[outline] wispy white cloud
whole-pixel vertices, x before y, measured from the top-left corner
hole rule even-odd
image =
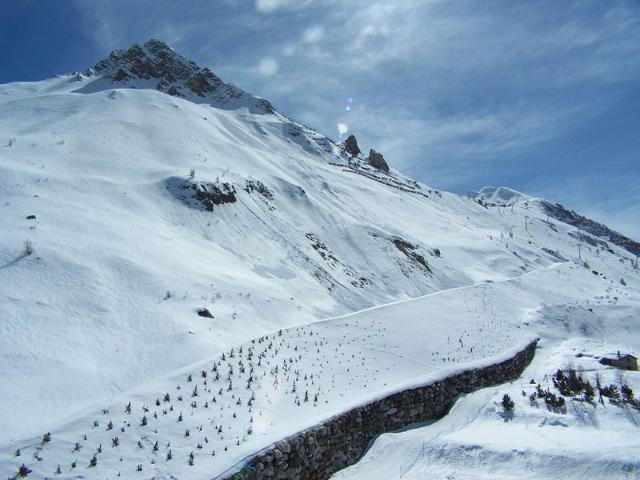
[[[258,11],[262,13],[270,13],[280,9],[302,8],[310,4],[312,0],[255,0],[255,6]]]

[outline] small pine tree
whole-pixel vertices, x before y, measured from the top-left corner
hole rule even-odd
[[[602,396],[607,397],[614,403],[619,402],[621,398],[618,389],[617,385],[611,384],[609,385],[601,388],[601,392]]]
[[[508,394],[504,394],[502,400],[501,404],[505,412],[510,412],[514,410],[515,405],[513,401]]]
[[[632,403],[634,399],[634,393],[632,389],[626,384],[622,384],[620,390],[622,397],[623,401],[627,403]]]
[[[23,478],[29,476],[27,475],[33,471],[30,469],[23,463],[19,468],[17,475],[18,478]]]
[[[594,388],[589,381],[584,382],[583,399],[587,402],[592,402],[595,397],[595,390]]]

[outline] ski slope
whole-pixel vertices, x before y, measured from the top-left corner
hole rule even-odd
[[[58,465],[66,466],[63,474],[101,475],[110,478],[133,473],[142,464],[144,478],[208,478],[212,472],[222,473],[237,466],[244,458],[278,440],[350,408],[397,391],[436,380],[464,368],[495,361],[522,347],[536,335],[542,335],[542,349],[525,379],[510,388],[515,399],[530,374],[541,377],[566,364],[568,346],[581,345],[573,336],[583,332],[599,340],[616,332],[618,344],[599,344],[582,350],[593,356],[615,349],[637,348],[637,325],[628,323],[638,311],[638,293],[571,262],[541,269],[513,279],[444,291],[262,336],[225,352],[224,357],[213,357],[135,389],[69,422],[62,422],[51,429],[52,441],[43,445],[38,437],[24,438],[6,445],[0,454],[8,471],[15,470],[27,455],[37,453],[39,460],[29,466],[43,476],[55,471]],[[508,428],[523,450],[528,449],[527,439],[512,423],[506,426],[492,405],[479,418],[488,418],[493,428]],[[368,454],[383,461],[388,468],[400,468],[407,465],[406,457],[393,458],[379,452]],[[387,478],[375,463],[355,478]],[[597,312],[619,312],[615,322],[602,323],[609,318],[588,311],[585,305]],[[638,443],[631,434],[622,455],[632,455]],[[558,331],[557,315],[567,309],[575,318],[564,318],[563,331]],[[99,464],[89,468],[89,461],[100,448]],[[498,443],[510,445],[502,431]],[[414,448],[399,447],[401,452],[415,452]],[[425,473],[415,466],[416,479]],[[483,436],[482,430],[474,437],[479,443]],[[453,471],[461,471],[458,465],[447,465]],[[495,396],[505,388],[490,389]],[[193,466],[187,460],[194,451]],[[625,464],[619,457],[610,461]],[[539,408],[530,416],[541,415]],[[116,436],[119,445],[111,446]],[[638,415],[629,411],[631,420]],[[14,456],[19,447],[22,456]]]
[[[372,479],[393,478],[418,479],[430,477],[460,479],[570,478],[636,478],[640,475],[638,429],[640,425],[640,412],[628,405],[615,405],[605,398],[603,403],[581,401],[578,396],[569,400],[565,411],[551,411],[539,400],[532,402],[528,398],[537,386],[529,383],[532,378],[545,388],[553,388],[551,378],[558,368],[565,369],[570,366],[594,383],[597,375],[603,385],[627,383],[636,393],[640,387],[639,372],[623,372],[601,365],[596,359],[601,356],[614,357],[617,350],[636,351],[640,348],[639,341],[638,306],[604,304],[587,307],[583,304],[548,306],[536,311],[532,318],[543,335],[536,358],[520,379],[510,384],[485,389],[465,396],[457,401],[449,415],[439,421],[407,431],[381,435],[359,463],[334,475],[333,479]],[[516,401],[513,418],[505,417],[500,402],[506,392]]]

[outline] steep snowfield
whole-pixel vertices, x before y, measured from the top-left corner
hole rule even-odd
[[[629,253],[615,246],[581,245],[580,255],[589,260],[589,269],[581,263],[574,228],[550,218],[537,207],[519,199],[512,208],[486,208],[471,200],[423,186],[394,171],[387,175],[367,165],[364,157],[348,159],[338,144],[282,116],[255,108],[255,96],[242,103],[194,102],[145,87],[144,83],[113,84],[98,76],[71,75],[34,83],[0,85],[0,476],[13,475],[24,461],[39,477],[52,476],[60,463],[60,478],[132,476],[140,463],[144,478],[204,478],[222,472],[262,446],[356,404],[475,363],[485,363],[546,332],[533,314],[553,305],[626,304],[631,319],[638,304],[639,276]],[[51,430],[53,441],[41,445],[39,437]],[[97,467],[87,466],[101,444]],[[193,467],[186,462],[189,452],[196,453]],[[214,318],[196,315],[203,306]],[[165,460],[170,449],[176,461]]]

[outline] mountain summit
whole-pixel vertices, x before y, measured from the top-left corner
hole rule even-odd
[[[101,60],[84,73],[88,76],[100,76],[94,81],[77,91],[84,93],[88,93],[110,88],[153,88],[173,96],[186,98],[197,103],[210,103],[222,108],[237,108],[245,105],[251,110],[268,114],[273,114],[275,110],[268,100],[255,97],[232,84],[226,83],[207,67],[202,67],[179,54],[165,43],[155,39],[151,39],[141,45],[135,44],[124,50],[113,50],[106,59]]]

